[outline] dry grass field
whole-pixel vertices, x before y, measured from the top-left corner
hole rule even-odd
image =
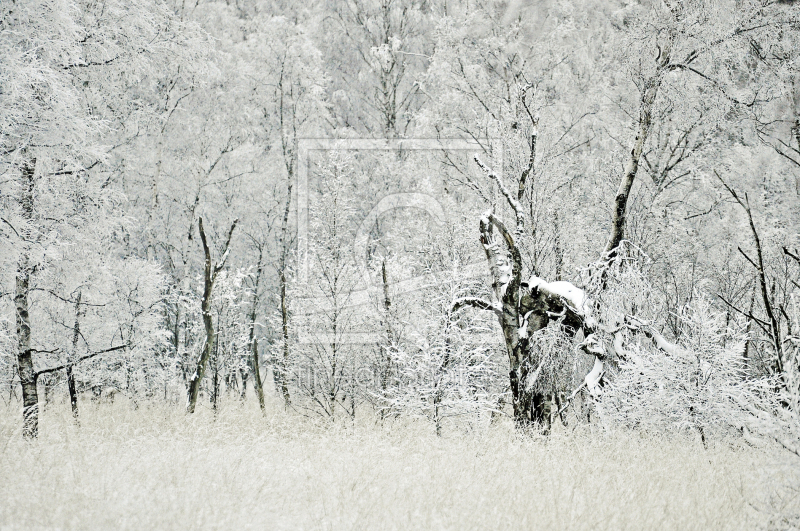
[[[790,487],[799,484],[798,461],[735,443],[715,443],[705,450],[698,441],[649,439],[633,433],[599,433],[599,428],[557,432],[549,437],[521,437],[505,422],[467,433],[451,430],[438,439],[428,423],[397,420],[380,426],[370,421],[329,425],[276,409],[264,419],[252,404],[227,406],[216,418],[206,409],[189,418],[176,406],[142,406],[137,409],[119,399],[113,406],[84,403],[80,428],[73,424],[66,404],[53,405],[43,413],[40,440],[29,444],[20,439],[18,407],[0,407],[0,530],[89,529],[298,529],[323,530],[440,529],[678,529],[682,530],[792,528],[791,516],[800,512]]]

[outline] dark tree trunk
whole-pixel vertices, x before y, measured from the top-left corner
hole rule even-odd
[[[380,381],[380,386],[381,392],[385,394],[388,388],[391,375],[393,362],[391,349],[394,341],[394,333],[390,319],[391,303],[389,288],[388,277],[385,260],[383,260],[381,267],[383,291],[383,296],[384,322],[387,340],[387,345],[378,347],[383,353],[384,359],[379,361]],[[381,407],[380,412],[381,422],[385,419],[387,412],[385,408]]]
[[[199,358],[194,372],[190,378],[189,393],[189,402],[187,408],[188,413],[193,413],[195,409],[201,383],[209,360],[211,356],[215,337],[211,310],[213,282],[214,278],[212,274],[210,251],[206,243],[205,234],[202,228],[202,219],[200,222],[200,232],[205,254],[204,281],[204,291],[201,306],[202,315],[206,338],[204,347]]]
[[[204,269],[204,291],[201,303],[201,308],[206,337],[206,342],[197,362],[195,370],[190,378],[188,396],[187,413],[194,413],[201,383],[209,360],[213,352],[215,340],[215,333],[211,311],[213,286],[218,274],[222,269],[227,258],[232,235],[238,220],[234,220],[229,232],[220,263],[212,267],[212,259],[203,225],[202,218],[199,218],[199,230],[205,258]]]
[[[284,162],[287,172],[287,196],[281,224],[280,241],[280,260],[278,269],[279,277],[279,292],[281,312],[282,344],[282,357],[277,360],[273,377],[277,377],[276,382],[284,399],[284,405],[288,409],[290,405],[290,397],[288,388],[289,344],[289,315],[287,295],[287,281],[286,274],[288,257],[290,245],[289,238],[289,218],[297,155],[296,104],[287,103],[285,99],[284,80],[284,71],[282,67],[277,88],[281,134],[281,142]]]
[[[284,399],[284,404],[287,409],[290,405],[290,398],[287,381],[290,350],[289,318],[286,271],[289,248],[288,235],[288,221],[291,203],[292,181],[292,176],[290,172],[286,204],[282,221],[281,232],[281,255],[279,267],[279,287],[281,318],[282,342],[282,357],[278,362],[278,368],[280,387],[281,393]]]
[[[78,358],[77,351],[78,342],[80,337],[80,328],[81,302],[82,294],[79,289],[76,299],[75,308],[75,319],[72,342],[72,350],[69,362],[66,368],[67,381],[71,407],[73,416],[77,424],[79,417],[78,404],[78,400],[74,375],[73,366]]]
[[[265,400],[263,388],[263,384],[260,374],[260,368],[258,348],[258,342],[255,335],[256,321],[259,298],[259,291],[260,283],[263,272],[263,246],[259,246],[259,252],[256,275],[253,292],[252,304],[249,319],[249,347],[251,364],[254,380],[254,387],[262,413],[265,413]],[[243,378],[243,397],[246,389],[246,374]]]

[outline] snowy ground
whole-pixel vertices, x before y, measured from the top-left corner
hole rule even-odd
[[[229,404],[216,419],[206,409],[187,419],[179,407],[133,407],[121,400],[112,405],[84,404],[81,428],[72,425],[67,404],[52,405],[43,415],[40,441],[24,443],[19,434],[18,408],[0,406],[0,530],[25,529],[683,529],[750,529],[787,526],[775,513],[800,515],[800,508],[789,487],[800,485],[797,461],[779,461],[775,454],[742,446],[735,442],[715,443],[706,451],[697,440],[659,441],[628,433],[602,434],[560,430],[549,438],[519,438],[506,423],[469,433],[450,431],[443,438],[434,437],[431,424],[397,420],[380,427],[371,420],[329,426],[274,409],[264,420],[250,401],[245,407]]]

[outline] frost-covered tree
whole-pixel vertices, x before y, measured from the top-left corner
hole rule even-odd
[[[403,0],[348,0],[330,7],[331,15],[324,18],[322,28],[333,37],[325,55],[335,67],[331,69],[332,100],[335,104],[333,114],[341,128],[367,132],[369,136],[388,138],[403,137],[407,135],[415,115],[426,101],[415,78],[425,68],[430,45],[424,30],[430,30],[429,13],[420,3]]]
[[[290,353],[290,311],[289,286],[293,241],[291,212],[293,203],[293,192],[298,175],[300,138],[319,136],[328,115],[325,90],[327,78],[321,63],[321,53],[297,15],[290,12],[283,16],[267,11],[253,21],[254,35],[242,46],[246,54],[254,59],[256,68],[253,74],[253,90],[258,103],[264,132],[270,140],[271,154],[269,161],[278,169],[275,173],[279,181],[275,194],[279,205],[279,226],[275,267],[277,275],[277,294],[280,319],[281,353],[273,357],[273,372],[287,408],[291,401],[287,382]],[[306,19],[305,23],[313,27],[312,21]]]
[[[213,319],[214,291],[216,282],[224,268],[230,252],[231,240],[238,221],[234,220],[232,224],[222,247],[218,254],[220,258],[214,259],[202,219],[198,218],[199,233],[203,248],[204,258],[203,292],[201,302],[201,312],[205,335],[204,343],[188,382],[188,390],[187,413],[193,413],[195,408],[201,384],[207,367],[215,352],[219,348],[218,336],[219,318],[215,327]],[[216,400],[217,381],[215,380],[214,388],[215,406]],[[217,370],[215,376],[219,375]]]
[[[449,418],[466,423],[479,421],[482,415],[486,418],[497,411],[503,392],[502,364],[493,338],[496,326],[482,314],[470,314],[454,311],[454,302],[480,289],[479,283],[464,280],[458,266],[454,269],[431,273],[436,279],[436,285],[426,291],[427,303],[419,319],[423,326],[410,332],[403,342],[389,346],[393,364],[392,381],[383,389],[377,389],[382,406],[388,412],[426,418],[434,424],[436,433],[440,435],[444,424]]]
[[[775,378],[753,377],[748,371],[745,349],[748,338],[743,319],[727,320],[725,313],[714,310],[707,297],[699,293],[692,304],[681,312],[680,321],[683,329],[680,342],[659,348],[647,339],[626,345],[626,350],[620,352],[618,369],[610,380],[599,403],[599,412],[606,421],[621,423],[629,427],[659,432],[699,434],[705,446],[708,437],[736,433],[749,423],[753,409],[770,415],[776,410],[777,396],[774,392]]]
[[[108,1],[97,3],[74,1],[44,1],[4,4],[0,10],[0,76],[2,80],[0,130],[4,196],[15,200],[4,203],[4,243],[11,251],[5,255],[13,258],[14,266],[4,269],[17,271],[12,281],[17,329],[17,364],[23,391],[24,422],[23,434],[28,437],[36,436],[38,399],[33,352],[53,350],[37,343],[47,325],[35,321],[34,301],[40,297],[55,297],[53,287],[46,284],[47,273],[75,237],[94,234],[95,224],[107,216],[112,227],[119,212],[119,198],[100,169],[109,158],[109,147],[103,144],[103,137],[125,112],[113,108],[116,103],[132,101],[131,95],[121,96],[139,78],[145,78],[157,69],[158,59],[172,56],[179,46],[181,24],[163,4],[146,0],[139,2]],[[94,238],[94,246],[117,243],[124,230],[107,239]],[[92,238],[79,238],[74,242],[82,246]],[[69,294],[76,294],[80,286],[69,286]]]
[[[533,45],[522,37],[526,32],[523,16],[505,33],[489,23],[498,15],[490,8],[462,20],[475,23],[480,18],[488,24],[476,27],[480,36],[464,55],[459,42],[464,33],[477,30],[446,17],[441,24],[443,41],[432,64],[429,80],[446,85],[435,122],[445,129],[466,128],[476,138],[495,137],[475,160],[489,180],[477,180],[466,168],[459,168],[461,181],[469,185],[491,205],[479,222],[480,237],[493,275],[494,296],[490,299],[465,299],[463,304],[495,312],[500,320],[510,360],[512,391],[517,419],[542,417],[532,413],[525,383],[532,370],[529,361],[532,333],[560,319],[574,337],[583,336],[582,350],[597,357],[598,363],[614,359],[610,346],[617,324],[598,319],[599,295],[606,289],[610,265],[620,253],[626,261],[626,240],[641,241],[640,221],[630,215],[636,205],[634,183],[647,154],[654,181],[680,179],[680,169],[707,140],[708,131],[724,126],[733,131],[739,126],[722,120],[732,112],[747,113],[776,77],[770,66],[760,65],[742,89],[740,74],[747,68],[736,63],[749,53],[753,39],[782,51],[786,40],[779,29],[788,27],[797,15],[797,7],[778,3],[661,2],[630,6],[605,19],[609,40],[608,56],[627,65],[622,76],[609,69],[594,76],[580,69],[581,62],[547,55],[557,37],[570,36],[569,25],[589,23],[585,13],[593,9],[607,17],[601,6],[592,5],[585,11],[566,10],[560,5],[550,10],[554,26]],[[576,143],[566,151],[579,153],[581,161],[593,155],[591,132],[582,123],[582,115],[568,122],[557,106],[558,98],[575,89],[595,90],[604,84],[619,94],[619,106],[628,111],[618,116],[599,106],[586,110],[602,117],[611,138],[621,137],[622,150],[608,150],[617,160],[606,159],[609,178],[598,179],[603,189],[614,190],[609,221],[582,223],[601,212],[588,205],[602,203],[595,185],[583,190],[569,234],[559,227],[548,247],[558,251],[550,263],[537,259],[537,232],[548,230],[549,220],[536,215],[542,210],[558,213],[560,198],[577,186],[584,169],[570,166],[570,159],[551,147],[572,136]],[[572,266],[575,284],[562,281],[564,257],[559,255],[565,242],[574,249],[604,246],[591,276],[598,281],[584,290],[577,287],[578,267]],[[470,106],[451,110],[446,101],[452,97]],[[603,368],[597,363],[590,379],[595,383]],[[657,130],[664,133],[659,145],[650,134]],[[657,239],[647,245],[659,250]],[[648,322],[656,331],[661,324]],[[502,220],[513,219],[512,227]]]
[[[363,399],[356,385],[356,378],[363,356],[358,345],[351,336],[364,322],[368,315],[363,307],[354,307],[352,297],[361,278],[352,256],[352,245],[354,230],[354,189],[357,184],[357,177],[351,156],[334,152],[319,171],[320,179],[318,195],[314,199],[310,211],[307,265],[307,283],[298,278],[296,293],[298,308],[293,317],[293,327],[298,335],[291,368],[292,380],[302,400],[298,405],[332,418],[341,411],[351,417],[355,416],[357,407]]]

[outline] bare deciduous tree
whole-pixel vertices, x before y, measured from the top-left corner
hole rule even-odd
[[[198,218],[198,226],[204,254],[204,288],[201,306],[202,315],[205,331],[205,343],[197,360],[195,369],[189,380],[187,408],[187,413],[194,413],[201,383],[209,360],[215,346],[215,330],[211,310],[214,284],[220,272],[224,267],[229,255],[231,239],[238,220],[234,220],[229,230],[218,263],[212,263],[212,258],[203,224],[202,218]]]

